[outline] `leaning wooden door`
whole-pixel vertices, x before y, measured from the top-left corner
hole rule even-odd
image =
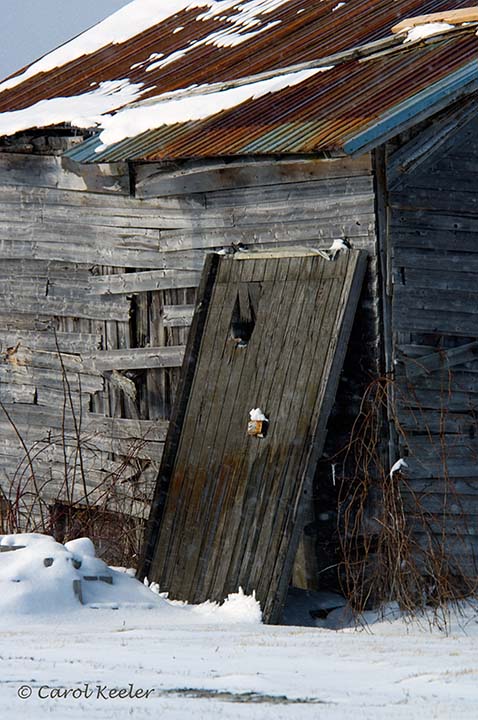
[[[298,257],[254,258],[210,256],[207,262],[183,368],[182,384],[167,440],[150,523],[150,536],[144,570],[171,598],[197,603],[208,599],[220,601],[241,586],[247,594],[255,590],[267,622],[279,620],[302,527],[301,517],[325,438],[326,425],[333,402],[367,261],[363,252],[348,251],[333,262],[311,253]],[[250,410],[260,408],[269,421],[264,438],[247,435]]]

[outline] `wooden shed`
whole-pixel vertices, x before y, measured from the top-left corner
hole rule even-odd
[[[114,555],[115,527],[130,538],[131,553],[137,552],[144,521],[150,509],[204,263],[209,252],[326,250],[339,237],[368,256],[367,271],[328,428],[324,452],[315,469],[314,502],[307,507],[306,533],[296,562],[295,581],[305,587],[333,586],[345,554],[352,559],[377,556],[384,533],[401,569],[408,568],[410,546],[422,574],[432,579],[438,574],[470,589],[478,575],[478,471],[477,467],[478,335],[475,281],[478,148],[475,117],[478,70],[475,58],[478,12],[463,2],[429,0],[267,1],[251,4],[244,1],[162,2],[147,20],[136,0],[108,19],[0,84],[0,359],[0,484],[3,490],[2,519],[10,527],[53,527],[58,534],[76,531],[83,512],[94,510],[106,551]]]

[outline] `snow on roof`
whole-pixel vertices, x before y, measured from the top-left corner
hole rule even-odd
[[[444,22],[437,22],[433,23],[426,23],[412,27],[408,30],[404,42],[413,42],[444,33],[455,28],[455,26]]]
[[[105,114],[136,100],[141,96],[142,83],[134,84],[130,83],[128,79],[100,82],[98,86],[90,91],[81,95],[66,97],[58,97],[42,100],[27,108],[0,114],[0,135],[8,135],[35,127],[46,127],[68,123],[76,127],[89,128],[101,125]]]
[[[183,11],[196,10],[204,10],[196,15],[196,20],[203,21],[214,18],[228,10],[237,10],[229,19],[224,27],[184,47],[182,54],[187,53],[202,45],[216,44],[220,47],[231,47],[265,31],[278,22],[270,23],[262,27],[260,17],[290,1],[287,0],[201,0],[134,0],[101,22],[32,64],[22,73],[6,80],[0,84],[0,92],[13,88],[39,73],[46,72],[65,65],[79,58],[96,52],[107,45],[123,43]],[[180,25],[171,32],[175,33],[185,29]],[[165,57],[164,64],[169,61]]]
[[[134,148],[134,158],[201,156],[245,152],[305,152],[342,147],[346,133],[362,127],[411,93],[470,62],[469,37],[452,39],[458,47],[411,52],[403,59],[392,53],[385,68],[378,59],[364,64],[350,56],[369,42],[372,55],[383,47],[403,49],[402,36],[392,37],[389,32],[398,17],[426,10],[446,11],[450,0],[348,0],[346,4],[332,0],[304,4],[304,0],[135,0],[107,19],[0,84],[0,134],[10,134],[27,129],[69,123],[78,127],[102,127],[102,147],[175,124],[214,123],[214,132],[190,154],[202,134],[191,128],[195,141],[183,146],[183,130],[171,132],[175,137],[170,150],[163,149],[162,141],[148,138],[147,157],[140,144]],[[276,103],[260,102],[270,93],[277,93]],[[438,61],[428,73],[429,58],[436,53]],[[380,93],[376,96],[373,86],[376,74],[380,81]],[[200,89],[196,98],[186,96],[192,87]],[[361,87],[361,101],[356,103],[356,87]],[[333,65],[334,69],[324,74],[317,70]]]
[[[30,65],[24,72],[9,79],[0,84],[0,92],[12,88],[39,73],[48,71],[62,66],[82,56],[92,54],[106,45],[122,43],[147,29],[153,25],[157,24],[187,8],[202,8],[210,5],[215,0],[169,0],[163,3],[156,0],[134,0],[91,28]]]
[[[102,122],[103,129],[100,135],[101,144],[96,150],[101,153],[106,147],[160,126],[168,126],[181,123],[205,119],[221,112],[237,106],[247,101],[259,98],[269,93],[274,93],[303,82],[317,73],[332,69],[325,67],[281,75],[270,79],[212,92],[207,92],[207,86],[196,88],[194,94],[184,96],[184,90],[169,94],[165,100],[160,94],[154,103],[149,102],[124,109],[116,114],[103,117]],[[0,134],[2,126],[2,118],[0,114]]]

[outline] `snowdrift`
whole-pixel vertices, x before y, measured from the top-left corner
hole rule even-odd
[[[81,538],[62,544],[55,541],[53,537],[39,534],[0,535],[0,617],[49,615],[54,617],[76,611],[113,610],[133,608],[156,611],[163,614],[165,621],[190,623],[197,621],[237,623],[261,623],[260,606],[254,596],[246,596],[241,590],[229,596],[221,606],[216,603],[205,603],[195,606],[169,601],[166,596],[160,595],[156,585],[143,584],[133,577],[130,572],[112,568],[96,556],[94,545],[89,538]]]

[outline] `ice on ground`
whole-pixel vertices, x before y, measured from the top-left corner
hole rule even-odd
[[[36,534],[0,535],[0,573],[0,618],[5,619],[14,616],[48,616],[56,618],[64,614],[102,609],[129,609],[133,608],[160,612],[166,622],[181,623],[185,622],[240,623],[256,624],[261,622],[260,606],[254,595],[246,596],[241,590],[228,596],[222,605],[210,602],[195,606],[171,602],[131,576],[130,572],[112,568],[96,556],[94,546],[90,538],[80,538],[63,544],[56,542],[51,536]]]

